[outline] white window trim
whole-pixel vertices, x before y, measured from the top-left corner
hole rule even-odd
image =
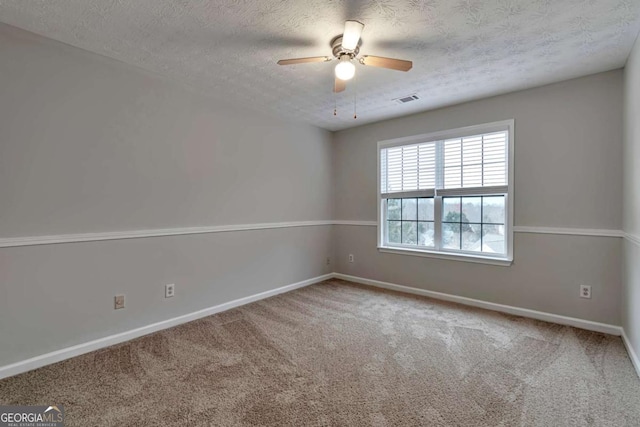
[[[377,145],[377,186],[376,190],[378,207],[377,212],[377,248],[381,252],[442,259],[505,266],[509,266],[513,263],[514,209],[514,132],[515,124],[514,119],[500,121],[419,135],[379,141]],[[384,245],[384,228],[382,222],[384,218],[383,205],[383,198],[381,192],[381,149],[416,143],[422,143],[487,133],[508,130],[507,158],[508,188],[506,195],[507,214],[505,223],[507,231],[506,241],[507,245],[506,255],[496,256],[458,251],[433,250]],[[415,197],[420,192],[422,197],[433,197],[423,192],[417,191],[405,196],[400,192],[397,197]],[[443,190],[438,192],[439,196],[446,192]],[[439,214],[437,206],[435,215]],[[441,231],[436,229],[436,234]],[[477,189],[471,189],[470,193]],[[479,188],[478,193],[483,192]]]

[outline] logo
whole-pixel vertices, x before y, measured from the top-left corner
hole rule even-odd
[[[53,405],[49,406],[0,406],[0,427],[64,427],[64,407],[61,405]]]

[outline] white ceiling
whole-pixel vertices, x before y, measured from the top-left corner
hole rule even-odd
[[[640,28],[640,0],[216,0],[0,0],[0,21],[60,41],[187,82],[230,102],[260,109],[292,121],[302,121],[332,130],[342,129],[397,116],[617,68],[623,66]],[[413,60],[414,68],[406,73],[358,65],[356,77],[342,94],[333,95],[333,62],[284,66],[275,65],[279,58],[331,55],[329,41],[342,32],[345,19],[358,19],[365,24],[361,53]],[[406,105],[398,105],[391,99],[415,93],[422,99]],[[357,94],[358,119],[353,119],[354,98]],[[334,102],[338,107],[338,116],[333,116]]]

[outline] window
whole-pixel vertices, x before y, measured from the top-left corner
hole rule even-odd
[[[379,210],[378,233],[380,250],[385,251],[503,264],[509,264],[512,259],[512,236],[513,186],[512,182],[513,120],[394,140],[379,142]]]

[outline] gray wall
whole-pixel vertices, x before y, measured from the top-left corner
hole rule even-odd
[[[311,126],[288,124],[251,111],[240,110],[133,67],[2,25],[0,36],[0,238],[108,231],[332,219],[331,133]],[[332,250],[331,226],[308,227],[0,249],[0,361],[2,365],[324,274],[333,269],[325,263]],[[112,299],[117,292],[127,294],[127,309],[114,312]],[[176,298],[164,300],[164,284],[176,283]]]
[[[605,229],[620,230],[622,221],[622,72],[617,70],[582,78],[338,132],[334,137],[335,217],[340,220],[376,221],[376,141],[507,119],[515,118],[515,226]],[[383,253],[376,251],[376,227],[340,225],[336,231],[335,245],[338,271],[368,278],[612,324],[620,325],[621,274],[620,269],[621,242],[618,238],[515,233],[514,262],[510,268]],[[592,285],[593,298],[589,300],[578,298],[579,284]],[[354,264],[346,262],[349,253],[356,255]]]
[[[0,199],[2,203],[1,237],[225,224],[330,219],[332,198],[329,168],[331,155],[331,133],[311,126],[287,124],[272,118],[234,108],[230,103],[215,102],[168,81],[124,64],[3,25],[0,29],[0,136]]]
[[[623,252],[623,276],[624,284],[622,302],[623,327],[637,354],[640,355],[640,118],[640,41],[637,40],[626,66],[624,76],[624,87],[625,91],[624,104],[624,217],[623,231],[635,239],[625,239]]]

